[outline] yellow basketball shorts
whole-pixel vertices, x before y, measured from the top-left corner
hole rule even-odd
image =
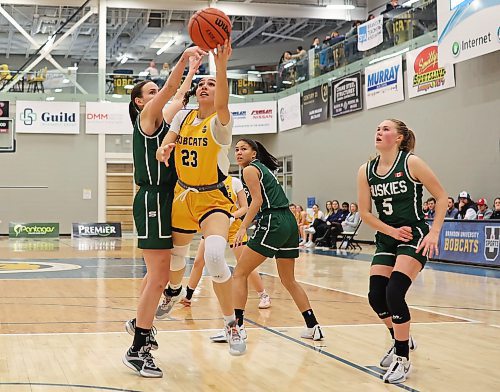
[[[231,212],[234,207],[233,202],[229,196],[225,187],[211,191],[201,192],[190,191],[183,197],[178,197],[186,190],[177,183],[174,190],[174,201],[172,207],[172,231],[183,233],[197,233],[200,229],[200,224],[209,216],[214,213],[219,212],[226,214],[229,217],[231,217]]]
[[[235,236],[237,232],[240,228],[242,223],[242,220],[238,218],[231,225],[229,229],[228,236],[228,242],[231,248],[234,246]],[[248,239],[246,232],[242,240],[242,245],[246,244],[248,240]]]

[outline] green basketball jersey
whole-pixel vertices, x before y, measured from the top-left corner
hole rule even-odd
[[[249,165],[256,167],[260,172],[260,177],[261,191],[263,202],[259,212],[263,212],[269,209],[272,209],[288,207],[289,203],[282,187],[273,173],[263,164],[258,160],[253,160]],[[250,204],[250,197],[248,189],[244,181],[243,182],[246,193]]]
[[[169,167],[156,159],[156,153],[168,131],[170,126],[164,121],[153,135],[149,136],[142,132],[140,125],[140,117],[138,117],[134,126],[133,139],[134,180],[138,186],[151,185],[169,185],[174,186],[177,179],[172,152],[169,162]]]
[[[387,174],[381,176],[376,173],[380,157],[371,160],[367,165],[367,177],[370,188],[372,198],[374,201],[380,220],[389,225],[397,227],[407,225],[411,225],[424,220],[424,215],[422,209],[422,202],[423,186],[410,176],[408,165],[408,159],[411,153],[400,151],[392,167]]]

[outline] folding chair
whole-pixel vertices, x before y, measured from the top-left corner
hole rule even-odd
[[[345,242],[345,249],[348,249],[355,250],[358,246],[359,250],[363,250],[359,243],[355,238],[362,221],[360,220],[358,224],[353,231],[347,232],[343,232],[341,233],[342,237],[341,239],[339,248],[343,248],[342,247]]]

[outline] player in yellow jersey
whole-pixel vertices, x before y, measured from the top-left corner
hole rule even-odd
[[[235,177],[228,176],[225,182],[228,193],[234,204],[231,221],[232,221],[228,235],[228,241],[237,262],[241,254],[243,246],[234,246],[235,235],[241,226],[242,220],[248,209],[248,203],[244,188],[241,180]],[[202,276],[203,269],[205,264],[204,255],[204,240],[202,239],[199,245],[195,258],[188,283],[186,287],[186,295],[180,302],[185,306],[190,306],[193,294]],[[257,292],[259,299],[259,309],[268,309],[271,305],[271,301],[269,296],[265,290],[262,280],[257,270],[253,270],[249,276],[249,282]],[[221,337],[221,339],[211,338],[212,341],[226,340],[224,333],[216,335]],[[242,245],[245,245],[247,241],[247,235],[242,239]]]
[[[183,296],[181,281],[184,273],[189,246],[196,232],[201,231],[205,239],[205,248],[204,257],[207,269],[211,275],[215,292],[223,312],[230,354],[239,356],[245,352],[246,345],[240,334],[240,330],[236,322],[232,297],[232,288],[231,273],[225,259],[225,252],[233,203],[227,192],[224,182],[228,174],[229,164],[228,153],[232,139],[232,117],[228,107],[229,99],[229,92],[227,76],[227,63],[232,51],[230,43],[227,39],[223,46],[219,45],[213,52],[216,68],[216,77],[206,77],[201,79],[196,90],[196,97],[199,105],[198,109],[185,113],[179,113],[175,116],[170,129],[157,153],[157,159],[168,164],[168,159],[173,149],[178,180],[174,193],[172,212],[173,249],[170,273],[170,281],[164,293],[166,298],[157,310],[157,318],[165,317]]]

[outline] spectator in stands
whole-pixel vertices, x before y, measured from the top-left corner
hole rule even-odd
[[[314,37],[312,44],[311,43],[310,49],[314,49],[315,51],[319,51],[321,48],[321,43],[319,37]]]
[[[298,225],[298,223],[300,219],[300,215],[301,214],[297,213],[297,209],[295,204],[291,203],[290,205],[289,203],[289,208],[292,213],[294,216]]]
[[[429,208],[428,207],[428,202],[426,201],[424,201],[422,206],[422,210],[424,214],[424,216],[426,216],[428,212]]]
[[[375,18],[375,15],[373,14],[369,14],[367,20],[365,21],[369,21]]]
[[[363,22],[359,20],[355,20],[352,24],[352,26],[350,30],[346,33],[346,38],[357,35],[357,30],[358,26],[360,26]]]
[[[458,213],[458,209],[455,206],[455,202],[453,197],[448,197],[448,207],[446,212],[445,219],[455,219],[455,217]]]
[[[392,0],[386,5],[386,9],[380,13],[382,14],[382,15],[394,10],[397,9],[401,8],[401,5],[399,5],[399,1],[397,0]]]
[[[295,83],[295,68],[292,64],[288,64],[294,61],[292,57],[292,53],[289,51],[285,51],[282,55],[279,62],[278,67],[279,80],[281,85],[281,88],[285,88],[290,87]]]
[[[435,205],[436,201],[434,197],[431,197],[427,199],[427,204],[428,210],[426,216],[425,214],[426,219],[434,219],[435,215]]]
[[[300,82],[305,80],[307,75],[308,66],[308,62],[306,60],[307,56],[307,52],[306,51],[302,46],[298,46],[296,52],[296,54],[292,55],[292,59],[296,60],[297,81]]]
[[[160,74],[156,66],[156,64],[154,60],[151,60],[148,67],[146,68],[144,72],[148,72],[148,74],[152,80],[156,79]]]
[[[343,203],[343,209],[340,209],[338,200],[332,200],[333,213],[326,218],[327,230],[323,236],[323,237],[318,238],[317,243],[323,243],[331,249],[337,249],[336,242],[338,236],[342,231],[342,223],[346,218],[349,212],[349,203]]]
[[[331,34],[329,42],[329,45],[332,46],[344,40],[345,39],[344,35],[339,35],[341,34],[337,31],[333,31]]]
[[[302,206],[298,205],[296,205],[296,211],[299,217],[298,224],[300,240],[305,242],[305,240],[306,236],[304,231],[309,225],[307,221],[307,215],[306,211],[304,211]]]
[[[473,220],[477,218],[477,207],[475,203],[471,199],[470,194],[465,191],[461,191],[458,198],[459,201],[458,212],[455,219],[464,220]]]
[[[486,199],[482,198],[480,198],[477,202],[478,210],[477,215],[477,219],[490,219],[493,213],[493,210],[489,209],[487,203]]]
[[[326,212],[322,219],[316,219],[310,227],[306,230],[313,234],[311,239],[314,244],[318,238],[322,238],[329,229],[330,225],[327,221],[328,217],[332,215],[334,212],[331,201],[327,201],[325,206],[326,208]]]
[[[496,197],[494,201],[494,210],[490,218],[488,219],[500,219],[500,197]]]
[[[381,13],[384,17],[390,19],[385,22],[384,37],[384,42],[386,47],[394,44],[394,24],[393,19],[395,15],[395,10],[402,8],[399,4],[398,0],[392,0],[386,5],[386,9]]]
[[[357,203],[351,203],[350,206],[350,211],[345,220],[341,224],[344,232],[353,232],[356,228],[358,225],[360,220],[360,216],[358,211],[358,207]]]
[[[310,226],[304,229],[304,231],[306,234],[306,241],[304,245],[307,247],[314,247],[313,236],[316,232],[314,225],[318,225],[325,220],[324,213],[320,210],[318,205],[314,204],[312,208],[312,215],[308,217],[308,222],[310,222]]]
[[[333,210],[332,203],[331,201],[327,201],[325,205],[325,221],[332,213],[333,215]]]

